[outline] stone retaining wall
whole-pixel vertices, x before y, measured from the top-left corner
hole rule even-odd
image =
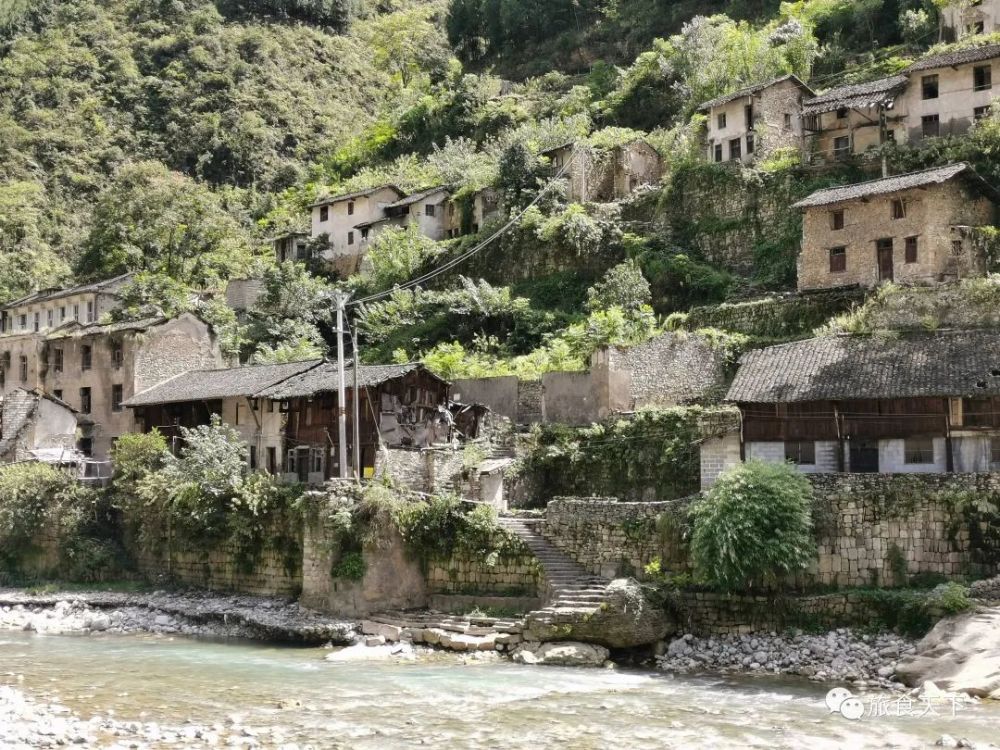
[[[789,627],[819,626],[823,629],[870,625],[876,616],[869,599],[859,592],[848,592],[777,599],[761,596],[734,596],[710,592],[684,592],[677,595],[671,606],[679,631],[700,636],[738,634],[767,631],[780,631]]]
[[[433,594],[477,595],[498,596],[537,597],[541,573],[536,559],[530,555],[500,558],[492,566],[485,560],[456,555],[449,559],[434,561],[429,564],[426,576],[428,589]]]

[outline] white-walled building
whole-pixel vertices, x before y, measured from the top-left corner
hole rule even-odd
[[[339,273],[346,275],[359,271],[362,254],[362,233],[358,226],[384,219],[386,207],[404,197],[405,193],[394,185],[384,185],[374,188],[320,199],[311,205],[311,235],[314,239],[326,234],[329,241],[329,249],[321,253],[321,258],[326,261]]]
[[[949,41],[960,40],[972,36],[994,33],[1000,29],[1000,0],[951,0],[941,11],[940,15],[942,31],[942,36]]]

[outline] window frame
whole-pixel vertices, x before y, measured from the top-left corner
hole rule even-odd
[[[56,373],[62,373],[64,370],[64,351],[60,346],[52,349],[53,357],[53,371]]]
[[[907,204],[905,199],[899,198],[895,198],[890,200],[890,216],[891,220],[901,220],[907,218]]]
[[[81,371],[88,371],[93,369],[93,346],[85,344],[81,346]]]
[[[939,114],[930,114],[921,116],[921,127],[922,137],[926,138],[935,137],[940,137],[940,118]],[[932,125],[934,127],[928,127]]]
[[[93,405],[92,398],[92,389],[88,386],[82,386],[79,390],[79,398],[80,408],[79,410],[81,414],[91,414]]]
[[[743,156],[742,149],[742,138],[734,138],[729,140],[729,161],[741,161]]]
[[[934,439],[931,437],[923,437],[916,436],[903,439],[903,464],[911,466],[917,465],[922,466],[933,465],[935,461]],[[913,443],[919,443],[922,445],[913,445]]]
[[[790,462],[797,466],[816,466],[816,460],[815,441],[805,440],[791,441],[785,440],[784,445],[785,462]],[[806,448],[805,452],[802,448]]]
[[[904,239],[904,263],[908,264],[917,263],[919,262],[919,236],[910,236],[905,238]]]
[[[985,119],[990,118],[992,106],[991,104],[981,106],[973,108],[973,119],[975,123]]]
[[[716,163],[720,163],[724,161],[724,150],[722,142],[714,144],[713,154],[714,152],[714,160]]]
[[[938,74],[926,74],[921,77],[921,100],[926,101],[940,98],[940,79]]]
[[[327,222],[329,219],[329,206],[319,206],[319,223]]]
[[[845,209],[837,209],[830,212],[830,227],[832,231],[840,231],[844,229],[845,225]]]
[[[973,92],[992,90],[992,65],[988,63],[987,64],[977,65],[973,67]],[[980,80],[981,74],[986,74],[982,76],[982,80]]]
[[[355,244],[355,237],[354,232],[355,231],[351,230],[347,232],[347,246],[351,246]]]
[[[123,384],[112,384],[111,393],[111,411],[117,413],[123,412],[124,410],[123,404],[124,398],[124,393]]]
[[[995,435],[990,437],[990,461],[991,465],[1000,465],[1000,436]]]
[[[727,113],[723,112],[717,114],[717,130],[725,130],[727,127]]]
[[[847,271],[847,250],[846,246],[836,246],[828,249],[829,273],[843,273]]]

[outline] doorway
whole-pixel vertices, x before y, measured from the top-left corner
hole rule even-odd
[[[849,472],[854,473],[879,473],[879,453],[877,441],[869,439],[858,439],[849,441]]]
[[[893,240],[890,238],[877,240],[876,244],[879,280],[880,283],[893,281],[894,277],[893,252]]]

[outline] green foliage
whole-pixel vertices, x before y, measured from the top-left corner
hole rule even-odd
[[[378,233],[370,244],[367,253],[367,259],[372,268],[371,281],[376,289],[385,289],[409,280],[415,276],[415,272],[425,263],[433,262],[442,251],[441,247],[433,240],[422,234],[415,223],[405,228],[388,228]]]
[[[148,433],[126,433],[116,439],[111,451],[111,459],[114,466],[116,480],[135,483],[147,475],[162,468],[167,459],[168,447],[166,439],[156,428]]]
[[[366,571],[366,565],[362,553],[354,551],[344,554],[334,565],[331,570],[331,576],[335,578],[341,578],[353,581],[359,581],[363,579]]]
[[[446,559],[456,552],[461,552],[473,559],[483,560],[489,565],[495,565],[501,557],[523,555],[527,551],[518,538],[498,524],[496,511],[492,507],[479,505],[470,512],[464,510],[460,500],[453,496],[434,496],[425,502],[411,503],[398,519],[399,529],[409,549],[421,560]]]
[[[606,310],[616,306],[628,313],[634,313],[649,305],[651,298],[650,286],[638,264],[632,259],[612,268],[599,283],[590,288],[587,293],[587,306],[591,311]]]
[[[930,591],[915,589],[863,589],[855,592],[860,601],[868,605],[878,618],[876,625],[886,629],[891,629],[913,638],[919,638],[926,634],[940,617],[961,613],[971,608],[967,586],[952,582],[939,585]]]
[[[78,487],[67,474],[47,465],[38,463],[20,463],[0,468],[0,548],[8,564],[15,562],[14,556],[33,540],[34,535],[40,531],[51,516],[60,506],[73,504],[78,498]]]
[[[680,407],[668,409],[639,411],[634,417],[585,428],[571,428],[559,425],[543,425],[537,428],[531,451],[521,460],[521,474],[532,489],[533,496],[539,504],[557,496],[613,496],[629,500],[648,500],[653,493],[656,500],[667,500],[686,496],[697,491],[699,484],[699,460],[696,440],[699,434],[699,421],[707,411],[699,407]]]
[[[249,312],[246,326],[240,332],[241,349],[259,363],[271,363],[322,357],[326,350],[322,328],[330,324],[332,287],[328,283],[313,275],[300,263],[286,261],[266,270],[262,277],[263,290],[257,302]]]
[[[697,575],[712,584],[726,590],[747,590],[758,586],[775,587],[786,577],[806,567],[815,556],[811,516],[812,488],[807,478],[790,466],[751,461],[724,473],[703,498],[691,507],[693,531],[691,542],[692,561]]]

